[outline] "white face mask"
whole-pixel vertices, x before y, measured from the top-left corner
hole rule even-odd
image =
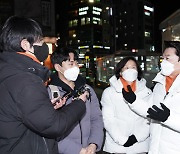
[[[71,81],[75,81],[76,80],[78,76],[80,71],[78,67],[73,67],[71,68],[70,68],[64,71],[64,75],[67,80]]]
[[[123,72],[122,73],[122,77],[127,81],[132,82],[137,79],[138,74],[137,70],[133,69],[128,69]]]
[[[174,65],[166,60],[163,60],[161,63],[161,73],[166,76],[169,76],[174,70]]]

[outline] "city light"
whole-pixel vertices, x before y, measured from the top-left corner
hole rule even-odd
[[[89,0],[89,3],[94,3],[94,0]]]
[[[154,12],[154,8],[150,7],[149,7],[145,5],[144,8],[146,10],[151,11],[149,12]]]

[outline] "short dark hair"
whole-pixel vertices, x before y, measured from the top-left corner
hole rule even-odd
[[[52,53],[51,57],[51,61],[53,65],[56,64],[58,64],[62,66],[62,62],[68,60],[69,60],[69,53],[74,53],[74,60],[78,60],[78,54],[73,48],[69,47],[61,47],[63,48],[58,48]]]
[[[165,49],[170,48],[175,48],[176,50],[176,54],[180,59],[180,42],[178,41],[164,41],[164,47],[163,51],[164,53]]]
[[[10,16],[6,21],[2,29],[0,36],[0,50],[4,52],[15,52],[24,51],[21,47],[21,41],[24,39],[28,39],[26,40],[30,43],[31,47],[33,44],[34,43],[43,38],[43,36],[41,28],[39,25],[35,20],[28,18],[16,16]]]
[[[138,73],[138,79],[139,81],[142,77],[142,71],[137,61],[134,57],[127,57],[123,58],[119,63],[117,63],[115,71],[115,75],[118,80],[120,77],[120,73],[122,70],[122,69],[126,64],[129,60],[133,60],[136,64]]]

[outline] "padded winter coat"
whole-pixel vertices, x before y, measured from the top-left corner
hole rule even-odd
[[[153,81],[157,83],[156,84],[153,90],[153,94],[150,100],[151,101],[151,105],[149,106],[141,100],[136,100],[131,106],[130,104],[131,109],[145,117],[147,116],[147,112],[148,108],[152,106],[154,104],[160,107],[160,103],[162,103],[170,109],[170,115],[166,121],[165,122],[161,122],[153,120],[151,121],[150,128],[150,148],[148,154],[179,154],[180,152],[180,100],[180,75],[177,76],[167,93],[166,94],[165,85],[165,76],[161,75],[159,72]]]
[[[106,131],[106,135],[105,144],[103,150],[110,153],[137,153],[146,152],[148,151],[149,135],[149,121],[146,119],[138,115],[130,109],[127,103],[124,99],[122,94],[122,90],[123,86],[120,80],[114,76],[110,78],[110,87],[106,88],[103,93],[101,101],[102,107],[103,118]],[[152,93],[150,89],[146,87],[146,81],[143,79],[140,80],[136,80],[136,92],[135,90],[136,95],[144,100],[148,100],[150,97],[151,93]],[[123,145],[127,142],[128,138],[130,135],[134,134],[138,142],[133,145],[129,147],[124,147]]]
[[[62,111],[55,110],[52,105],[50,101],[48,93],[43,81],[47,80],[49,70],[45,67],[26,56],[18,53],[2,52],[4,53],[0,53],[0,154],[57,154],[57,145],[56,138],[63,135],[75,123],[82,117],[86,110],[84,102],[80,100],[76,101],[68,106]]]
[[[75,82],[75,89],[80,89],[77,87],[81,87],[84,85],[90,88],[91,97],[90,99],[86,101],[86,112],[82,118],[79,122],[75,123],[71,130],[64,137],[59,140],[58,145],[59,153],[62,154],[79,154],[79,153],[81,149],[86,147],[90,144],[93,143],[97,145],[97,150],[95,151],[99,151],[101,149],[103,141],[103,124],[102,115],[99,104],[99,101],[93,89],[88,85],[84,83],[81,76],[78,76],[77,80]],[[70,87],[62,81],[56,76],[55,75],[52,77],[52,81],[51,84],[56,85],[59,91],[61,97],[62,96],[66,93],[73,90]],[[71,104],[72,104],[72,98],[73,98],[72,94],[67,100],[66,105]],[[51,97],[51,91],[48,87],[49,90],[48,90]]]

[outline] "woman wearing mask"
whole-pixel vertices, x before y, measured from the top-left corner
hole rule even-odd
[[[137,96],[147,101],[151,94],[151,90],[146,87],[146,81],[142,77],[142,72],[135,58],[131,57],[126,57],[119,62],[116,67],[115,75],[111,77],[109,81],[111,86],[107,88],[103,92],[101,101],[103,118],[104,122],[104,126],[106,130],[106,134],[105,143],[103,150],[109,153],[118,154],[143,154],[148,151],[149,133],[149,124],[148,120],[140,116],[131,110],[128,105],[125,101],[122,94],[122,89],[125,88],[127,92],[130,86]],[[132,99],[134,98],[129,98]]]
[[[162,56],[163,60],[161,64],[161,70],[153,80],[156,84],[153,90],[153,94],[150,100],[150,104],[145,103],[144,100],[140,100],[135,93],[123,91],[123,95],[132,110],[145,117],[151,118],[150,131],[150,145],[148,154],[180,154],[180,145],[179,147],[180,139],[180,82],[180,74],[179,76],[180,68],[180,42],[176,41],[166,41],[164,45],[165,45]],[[129,100],[129,97],[133,97],[135,100]]]

